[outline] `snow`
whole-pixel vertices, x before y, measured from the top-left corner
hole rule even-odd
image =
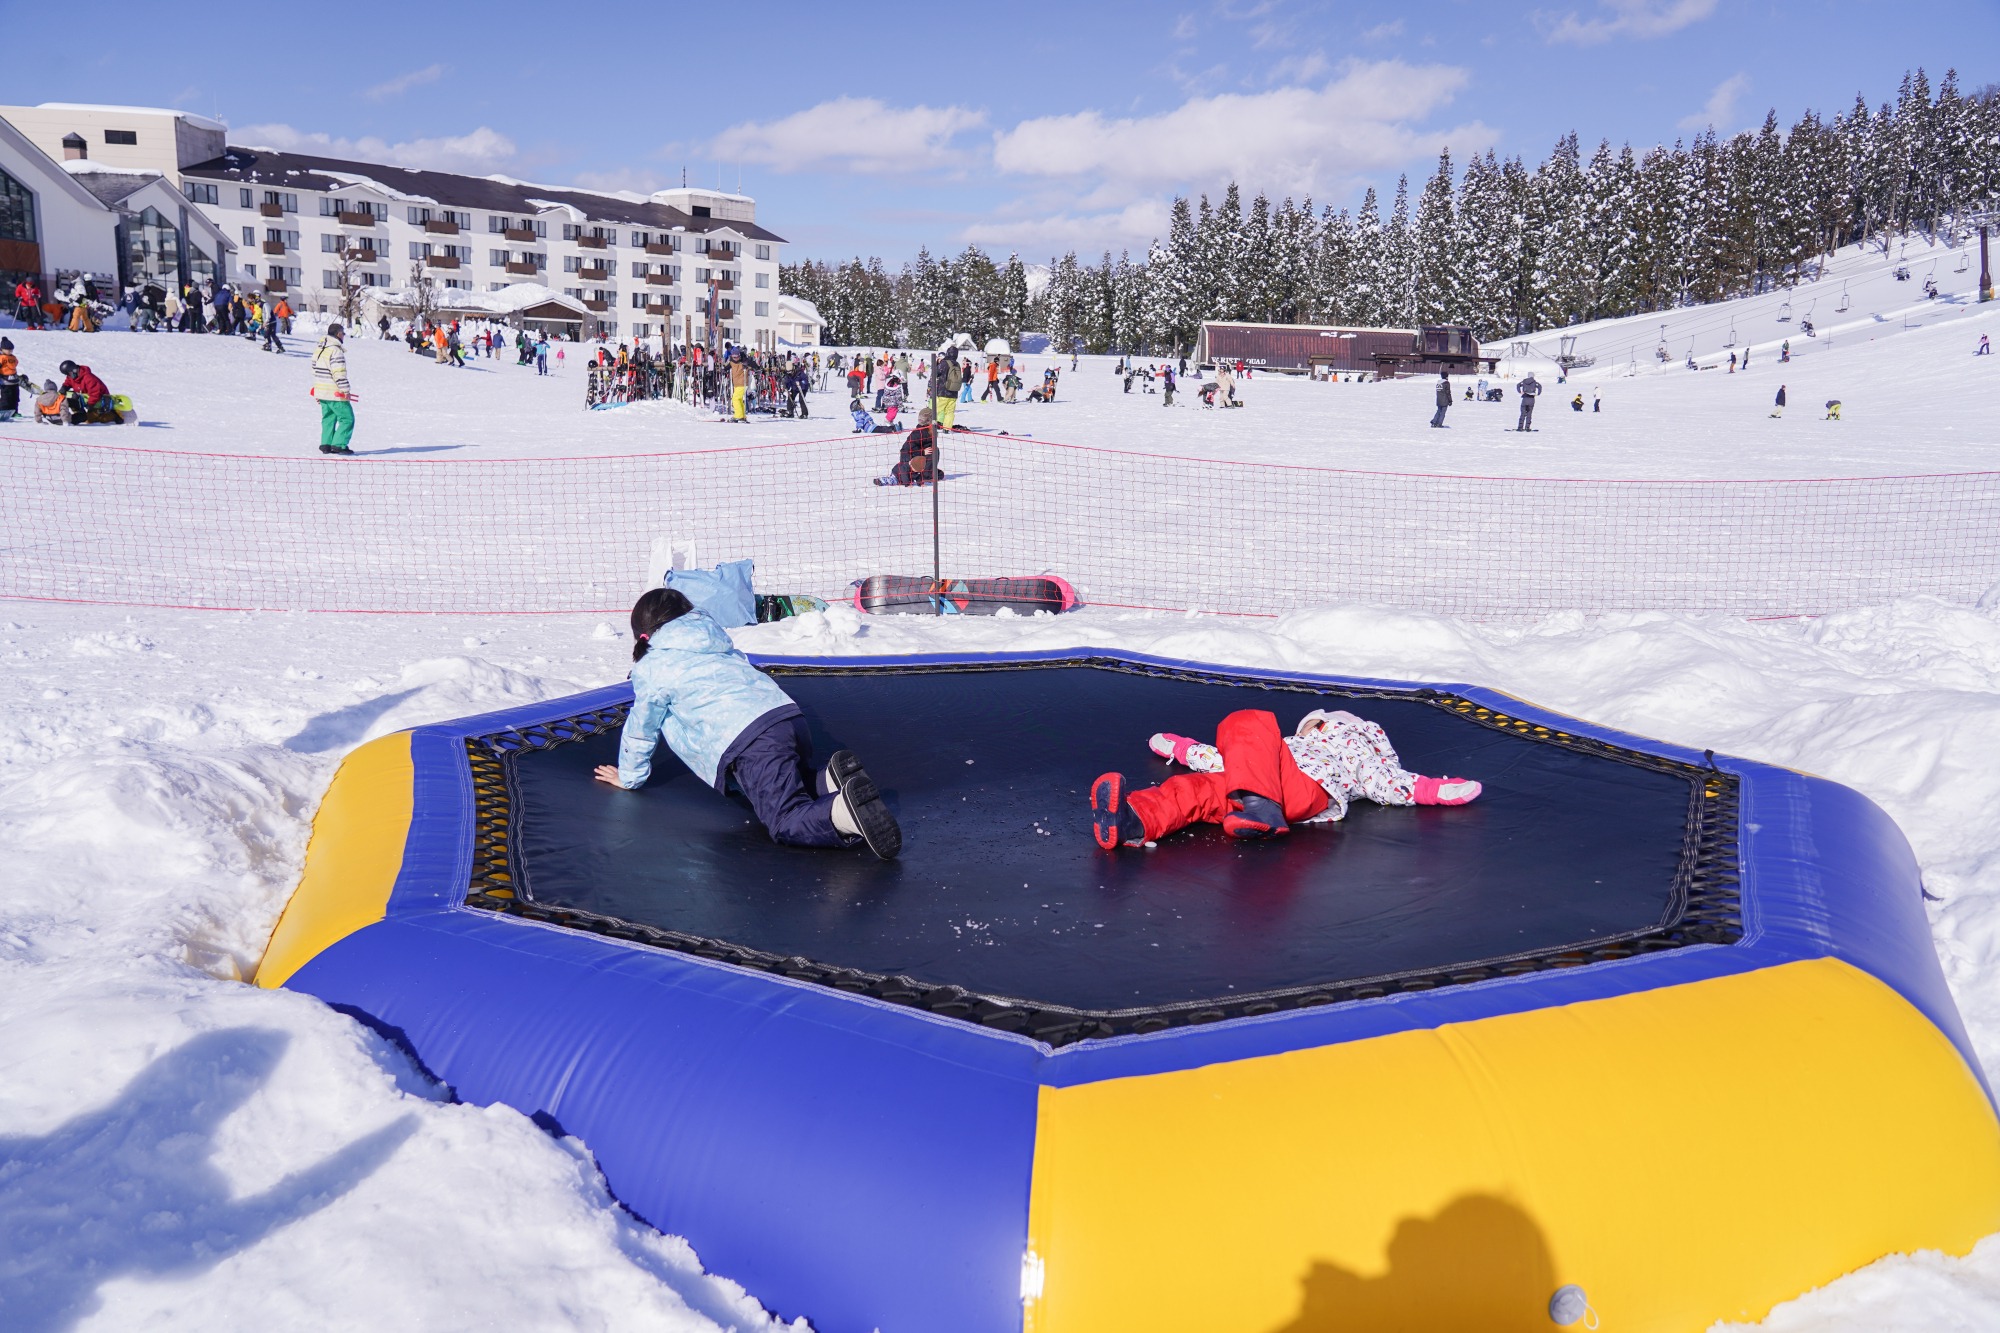
[[[1647,364],[1662,319],[1651,316],[1582,327],[1578,346],[1601,360],[1560,386],[1551,363],[1556,336],[1533,338],[1534,354],[1492,380],[1510,391],[1504,404],[1456,402],[1442,431],[1431,431],[1432,380],[1332,384],[1259,373],[1237,387],[1250,406],[1230,413],[1199,407],[1189,385],[1171,410],[1155,395],[1122,392],[1113,357],[1085,357],[1073,373],[1068,357],[1020,356],[1029,385],[1051,364],[1064,370],[1056,404],[962,405],[960,423],[1063,443],[1162,454],[1401,472],[1596,478],[1794,478],[1991,469],[1995,460],[1987,405],[2000,391],[2000,357],[1970,358],[1982,331],[2000,336],[1999,307],[1963,303],[1978,274],[1952,275],[1951,252],[1911,248],[1912,282],[1893,281],[1894,258],[1848,249],[1820,282],[1789,293],[1797,313],[1816,300],[1822,306],[1820,338],[1774,323],[1779,293],[1668,316],[1674,364]],[[765,421],[718,436],[710,414],[670,402],[634,403],[609,412],[583,413],[582,348],[569,344],[546,378],[503,357],[449,369],[359,329],[347,340],[351,378],[358,394],[356,450],[449,449],[453,459],[635,453],[819,439],[848,433],[844,392],[813,395],[811,419]],[[162,333],[140,338],[11,331],[25,371],[39,383],[67,356],[89,363],[116,392],[130,393],[148,430],[117,441],[155,448],[261,454],[310,452],[318,441],[317,409],[306,393],[313,321],[303,320],[285,358],[262,353],[251,344]],[[1740,339],[1758,339],[1749,372],[1686,371],[1681,361],[1690,338],[1713,361],[1734,311]],[[1511,371],[1533,369],[1545,385],[1533,434],[1515,433]],[[1918,289],[1932,256],[1951,301],[1923,302]],[[1565,405],[1574,392],[1601,395],[1603,411],[1572,413]],[[1847,280],[1854,308],[1839,323],[1825,316]],[[1782,420],[1768,417],[1777,385],[1787,384],[1790,407]],[[1842,399],[1843,420],[1823,421],[1823,401]],[[1779,365],[1777,343],[1791,338],[1793,362]]]
[[[311,812],[343,753],[374,735],[617,681],[630,664],[622,625],[604,616],[387,617],[150,611],[13,602],[0,611],[0,999],[0,1326],[191,1330],[229,1322],[322,1327],[543,1327],[682,1330],[774,1327],[748,1294],[615,1206],[580,1142],[554,1139],[511,1109],[454,1104],[387,1041],[306,996],[242,986],[298,873]],[[1267,621],[1109,611],[985,620],[867,619],[846,608],[735,632],[750,650],[838,655],[1106,647],[1241,666],[1479,682],[1616,728],[1823,774],[1862,790],[1898,820],[1921,859],[1940,958],[1990,1080],[2000,1081],[2000,823],[2000,593],[1971,606],[1916,597],[1807,620],[1769,622],[1648,614],[1484,624],[1365,605],[1330,605]],[[1600,363],[1574,382],[1604,392],[1606,412],[1578,417],[1545,400],[1538,435],[1504,432],[1514,410],[1460,404],[1449,432],[1428,431],[1430,384],[1328,385],[1256,375],[1243,413],[1205,412],[1119,392],[1107,359],[1086,359],[1054,407],[969,408],[967,419],[1076,443],[1347,466],[1585,476],[1794,476],[1989,467],[1988,429],[1978,414],[1996,359],[1968,356],[1985,322],[1980,309],[1924,302],[1905,331],[1884,258],[1846,254],[1856,314],[1885,318],[1814,340],[1780,370],[1753,302],[1733,303],[1739,333],[1760,340],[1749,375]],[[585,413],[579,365],[545,379],[498,360],[460,372],[358,337],[350,344],[364,451],[441,446],[485,458],[623,453],[827,435],[826,420],[719,431],[676,403]],[[135,399],[149,428],[88,438],[172,449],[298,454],[316,443],[303,337],[284,358],[218,338],[13,332],[27,371],[39,379],[72,354]],[[1893,1257],[1776,1310],[1766,1326],[1783,1330],[1974,1329],[2000,1324],[2000,1237],[1969,1255]],[[1650,345],[1658,319],[1579,331],[1585,349]],[[1795,407],[1781,422],[1763,415],[1782,376]],[[1842,396],[1848,419],[1822,423],[1807,403]]]

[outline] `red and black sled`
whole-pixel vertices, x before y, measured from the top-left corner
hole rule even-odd
[[[1082,603],[1074,588],[1064,579],[1052,576],[975,579],[935,579],[923,576],[876,575],[856,582],[852,603],[859,611],[876,614],[967,615],[995,615],[1003,608],[1022,615],[1043,611],[1057,614],[1073,610]]]

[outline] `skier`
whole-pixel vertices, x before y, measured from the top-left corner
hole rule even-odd
[[[1776,394],[1774,408],[1769,415],[1773,418],[1781,418],[1785,408],[1787,395],[1785,386],[1781,384]]]
[[[1169,407],[1173,406],[1173,400],[1176,388],[1176,377],[1174,368],[1170,366],[1165,366],[1162,373],[1163,391],[1163,405]]]
[[[979,399],[983,403],[990,395],[996,402],[1003,401],[1000,379],[1000,369],[998,357],[989,357],[987,364],[986,386]]]
[[[1536,398],[1543,389],[1532,372],[1529,372],[1517,387],[1517,392],[1520,396],[1520,406],[1516,429],[1517,433],[1532,431],[1532,421]]]
[[[353,456],[349,445],[354,427],[353,401],[358,401],[349,384],[344,347],[344,329],[338,322],[330,323],[313,359],[313,383],[310,393],[320,404],[322,428],[321,452],[328,455]]]
[[[1429,425],[1433,428],[1443,428],[1447,412],[1453,401],[1448,372],[1441,372],[1435,390],[1435,413]]]
[[[896,425],[896,418],[904,401],[904,394],[900,377],[891,373],[881,395],[881,405],[885,415],[886,423],[893,429]]]
[[[1593,413],[1601,412],[1601,402],[1597,390],[1593,389],[1592,396],[1592,405],[1591,409]]]
[[[1092,833],[1102,849],[1151,843],[1197,822],[1220,824],[1227,837],[1253,839],[1284,835],[1295,822],[1333,823],[1345,817],[1351,800],[1360,796],[1385,805],[1464,805],[1480,796],[1482,784],[1468,779],[1424,777],[1405,771],[1381,726],[1343,711],[1307,713],[1290,738],[1281,738],[1275,714],[1264,710],[1239,710],[1221,720],[1213,746],[1171,733],[1156,734],[1148,743],[1155,753],[1193,769],[1154,787],[1130,792],[1122,773],[1103,773],[1091,784]]]
[[[281,313],[289,315],[289,308],[280,301],[267,312],[263,332],[262,350],[283,354],[284,348],[280,339],[281,321]]]
[[[1728,373],[1733,375],[1736,371],[1738,358],[1736,353],[1732,351],[1729,356],[1728,365]]]
[[[595,780],[632,791],[647,784],[655,745],[662,739],[691,770],[725,796],[732,779],[774,842],[790,846],[832,848],[865,845],[881,860],[895,859],[901,849],[900,829],[871,778],[851,751],[835,751],[815,782],[809,766],[810,744],[802,713],[788,695],[736,648],[723,628],[674,588],[652,588],[640,596],[632,610],[634,703],[624,723],[617,764],[597,766]]]

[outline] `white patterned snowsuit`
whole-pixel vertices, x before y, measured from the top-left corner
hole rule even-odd
[[[1341,710],[1319,714],[1325,725],[1311,734],[1286,737],[1285,742],[1299,768],[1328,793],[1329,803],[1325,811],[1304,822],[1313,824],[1343,820],[1351,800],[1359,796],[1383,805],[1414,806],[1416,776],[1403,769],[1395,751],[1380,725]],[[1188,746],[1187,766],[1196,772],[1217,772],[1223,768],[1221,755],[1214,746],[1205,743]]]

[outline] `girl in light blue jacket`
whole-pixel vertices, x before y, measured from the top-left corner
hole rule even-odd
[[[674,588],[653,588],[641,596],[630,614],[634,637],[633,704],[624,724],[617,765],[600,765],[594,772],[598,781],[633,790],[647,783],[655,744],[662,738],[691,771],[725,795],[732,778],[774,841],[795,846],[842,847],[864,842],[880,859],[892,859],[900,852],[900,828],[852,751],[836,751],[815,783],[810,764],[810,742],[800,709],[782,689],[738,651],[722,627]]]

